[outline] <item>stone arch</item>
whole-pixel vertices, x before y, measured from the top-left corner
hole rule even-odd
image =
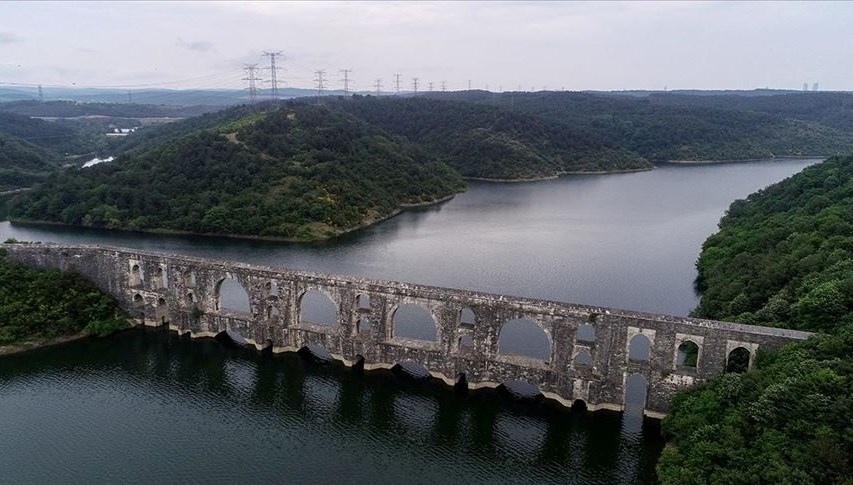
[[[332,298],[322,290],[312,288],[303,292],[299,299],[299,318],[300,324],[305,324],[329,326],[338,325],[338,309]]]
[[[537,384],[523,380],[512,379],[501,382],[500,387],[516,398],[531,399],[541,395],[541,390]]]
[[[197,285],[197,280],[195,272],[191,269],[186,269],[183,273],[182,277],[183,283],[186,288],[195,288]]]
[[[750,350],[742,346],[740,346],[731,350],[727,356],[726,363],[726,372],[732,372],[741,373],[745,372],[749,369],[752,356]]]
[[[596,341],[596,330],[594,325],[587,323],[583,323],[578,326],[576,333],[576,342],[580,342],[593,343]]]
[[[422,306],[417,304],[401,304],[395,308],[392,315],[393,329],[392,336],[396,338],[403,338],[426,341],[438,341],[438,330],[435,318],[432,313]]]
[[[370,296],[365,293],[361,293],[356,295],[355,304],[357,310],[361,310],[363,311],[370,310],[371,304]]]
[[[160,296],[157,301],[156,311],[155,313],[157,322],[164,325],[170,321],[168,305],[166,299]]]
[[[196,303],[196,299],[195,295],[192,291],[188,291],[185,296],[185,302],[190,305]]]
[[[154,272],[153,284],[156,289],[163,289],[168,288],[168,281],[166,272],[163,267],[159,265],[155,267]]]
[[[264,286],[266,293],[267,297],[276,297],[280,296],[280,290],[278,284],[274,281],[268,281]]]
[[[676,367],[696,369],[698,367],[699,349],[699,345],[691,339],[684,339],[676,349]]]
[[[498,337],[498,353],[506,355],[517,355],[541,360],[547,362],[551,361],[551,338],[547,331],[537,322],[529,318],[522,318],[508,321],[501,326]]]
[[[626,410],[638,410],[642,412],[646,406],[648,395],[648,380],[643,374],[635,373],[636,374],[626,375],[625,379],[624,406]]]
[[[216,311],[226,310],[243,313],[251,313],[251,306],[248,293],[240,281],[233,277],[229,276],[219,280],[215,287],[215,293]]]
[[[133,297],[133,302],[135,306],[140,306],[144,305],[144,298],[140,293],[136,293]]]
[[[133,261],[130,268],[130,286],[134,287],[143,285],[144,278],[142,270],[139,263]]]
[[[580,349],[574,357],[573,362],[576,367],[592,367],[594,363],[590,352],[586,349]]]
[[[428,379],[431,375],[428,369],[421,363],[411,360],[404,360],[392,367],[392,371],[398,374],[402,374],[408,377],[419,379]]]
[[[281,315],[281,314],[277,306],[271,304],[267,306],[267,319],[279,319]]]
[[[628,360],[636,362],[646,362],[650,360],[651,354],[651,341],[649,337],[641,333],[639,333],[630,338],[628,349]]]

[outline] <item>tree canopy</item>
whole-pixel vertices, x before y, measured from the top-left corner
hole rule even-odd
[[[853,275],[853,157],[835,157],[734,203],[720,223],[720,231],[706,241],[697,264],[702,298],[694,314],[701,317],[821,332],[805,342],[792,344],[777,353],[759,354],[757,368],[745,374],[726,374],[701,387],[678,394],[662,428],[670,440],[657,467],[660,480],[665,484],[815,483],[850,483],[853,472]]]

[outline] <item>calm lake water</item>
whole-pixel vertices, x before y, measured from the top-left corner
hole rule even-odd
[[[547,403],[515,403],[490,391],[460,397],[440,384],[405,382],[385,372],[358,376],[337,365],[317,366],[292,355],[272,356],[226,349],[214,341],[190,341],[162,331],[130,331],[105,340],[85,341],[0,359],[0,482],[231,482],[247,480],[274,482],[436,483],[441,482],[631,483],[650,481],[661,446],[658,423],[631,413],[583,413],[554,409]],[[329,243],[301,245],[214,238],[151,235],[55,227],[0,224],[0,239],[108,244],[374,278],[405,281],[672,314],[686,314],[698,301],[693,289],[696,256],[727,207],[733,201],[801,170],[817,160],[789,160],[743,164],[667,166],[645,173],[569,177],[537,183],[509,184],[472,183],[468,191],[439,206],[409,211],[382,224]]]

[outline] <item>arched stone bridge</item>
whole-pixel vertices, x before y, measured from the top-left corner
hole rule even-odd
[[[741,353],[751,366],[758,349],[777,348],[790,341],[808,338],[805,332],[637,312],[404,283],[380,281],[101,246],[65,246],[45,244],[5,244],[9,258],[34,266],[78,271],[114,298],[139,321],[150,325],[168,324],[172,329],[195,336],[214,336],[226,330],[236,331],[259,348],[272,347],[272,351],[296,351],[310,344],[321,345],[346,364],[385,369],[410,360],[423,365],[432,375],[454,385],[461,377],[471,387],[494,387],[513,380],[535,384],[544,395],[568,406],[581,399],[591,409],[624,410],[627,385],[634,378],[647,388],[644,406],[646,415],[664,416],[676,391],[700,383],[723,372],[731,355]],[[520,321],[539,327],[547,338],[548,351],[543,359],[502,353],[501,333],[507,324]],[[416,304],[426,310],[435,324],[435,340],[406,339],[396,333],[398,307]],[[300,316],[303,295],[320,291],[334,303],[336,317],[332,325],[317,325]],[[248,312],[234,312],[221,308],[220,287],[229,278],[240,283],[248,296]],[[691,346],[693,357],[683,358]]]

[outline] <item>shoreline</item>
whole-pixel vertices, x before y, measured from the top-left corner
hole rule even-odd
[[[826,159],[832,156],[830,155],[804,155],[802,156],[781,156],[770,158],[731,159],[723,160],[668,160],[662,163],[678,165],[708,165],[734,163],[745,163],[766,161],[789,160],[799,160]]]
[[[115,228],[62,223],[53,221],[32,220],[8,218],[7,220],[12,224],[40,226],[50,226],[69,227],[98,230],[115,231],[130,233],[182,236],[217,237],[224,238],[276,242],[309,244],[326,242],[388,220],[402,213],[408,209],[427,207],[449,201],[455,197],[456,193],[452,194],[430,201],[409,204],[401,203],[399,208],[385,216],[365,221],[358,225],[336,230],[327,237],[321,237],[309,239],[289,238],[270,236],[248,235],[217,233],[203,233],[170,229],[132,229],[120,227]]]
[[[505,178],[471,177],[462,177],[466,180],[496,183],[519,183],[545,181],[550,180],[554,180],[564,176],[573,175],[603,175],[627,173],[631,173],[651,171],[657,168],[653,166],[646,168],[623,169],[617,170],[578,171],[561,171],[554,175],[526,178],[509,179]]]
[[[57,337],[52,339],[30,340],[18,343],[0,346],[0,358],[11,355],[18,354],[40,349],[59,345],[84,339],[91,336],[81,332],[76,334]]]

